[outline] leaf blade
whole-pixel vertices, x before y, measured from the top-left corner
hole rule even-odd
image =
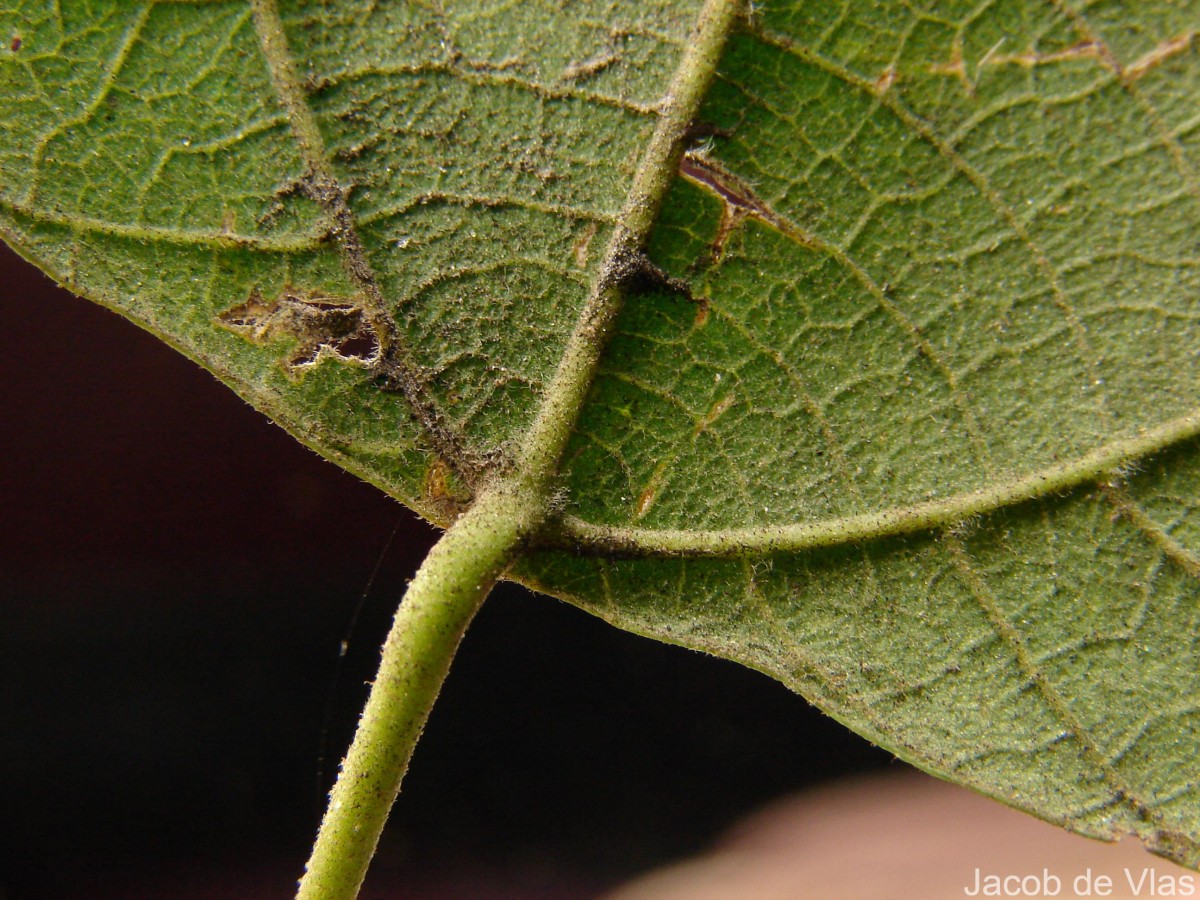
[[[1145,7],[1147,26],[1106,47],[1077,13],[1044,4],[994,4],[983,17],[922,17],[907,8],[852,3],[821,28],[819,6],[771,4],[731,47],[705,113],[714,136],[668,205],[650,248],[669,274],[691,280],[692,301],[666,293],[629,306],[565,465],[574,503],[561,546],[581,539],[610,560],[572,561],[551,553],[525,570],[530,580],[638,632],[737,659],[789,684],[845,723],[919,766],[1094,837],[1138,833],[1151,849],[1194,867],[1200,862],[1191,748],[1196,747],[1196,545],[1189,529],[1198,486],[1182,479],[1172,516],[1157,520],[1120,498],[1148,492],[1196,454],[1195,186],[1189,163],[1197,70],[1190,38],[1197,14],[1168,4]],[[1166,422],[1187,425],[1125,457],[1102,459],[1107,440],[1141,441]],[[1035,487],[1041,475],[1077,466],[1080,480]],[[996,507],[971,504],[992,489]],[[1153,86],[1157,113],[1141,102]]]
[[[1196,489],[1197,312],[1197,13],[1193,5],[1150,1],[1134,11],[1025,1],[932,10],[861,0],[847,4],[767,3],[732,41],[648,250],[669,280],[631,293],[563,464],[568,527],[556,539],[576,552],[542,551],[516,574],[631,630],[732,657],[781,679],[854,728],[919,765],[1089,835],[1137,833],[1155,850],[1197,867],[1200,805],[1192,779],[1198,700]],[[536,7],[393,8],[232,3],[107,5],[88,22],[19,7],[22,47],[0,60],[7,103],[0,229],[60,279],[168,338],[310,444],[437,520],[449,521],[534,420],[574,321],[604,275],[600,266],[694,11],[685,3],[566,14]],[[37,94],[59,79],[71,88],[60,108]],[[345,343],[375,340],[392,369]],[[705,534],[727,541],[713,559]]]

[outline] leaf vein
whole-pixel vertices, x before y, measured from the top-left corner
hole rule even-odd
[[[380,342],[379,358],[386,369],[378,373],[400,389],[437,452],[469,483],[474,483],[489,463],[486,459],[469,449],[461,435],[446,422],[443,414],[430,395],[424,374],[415,363],[398,327],[387,310],[386,303],[358,232],[353,212],[348,201],[348,191],[334,176],[316,119],[293,69],[286,38],[275,0],[251,0],[256,28],[273,84],[290,122],[302,155],[309,168],[308,194],[325,209],[347,274],[369,301],[371,308],[363,313],[369,317]]]
[[[987,585],[983,575],[973,564],[967,552],[958,539],[952,537],[947,540],[948,550],[969,592],[995,627],[1013,653],[1021,670],[1034,686],[1054,715],[1062,722],[1082,751],[1085,760],[1101,774],[1113,795],[1132,811],[1138,819],[1154,828],[1154,833],[1143,838],[1153,845],[1163,841],[1164,836],[1174,845],[1196,848],[1195,842],[1188,836],[1171,828],[1156,809],[1144,802],[1109,761],[1109,757],[1091,736],[1090,732],[1072,710],[1062,695],[1030,654],[1023,637],[1005,613]]]
[[[106,63],[105,70],[98,82],[95,90],[83,110],[76,115],[63,120],[40,137],[32,148],[29,183],[25,196],[21,202],[24,206],[33,207],[36,202],[46,150],[51,142],[70,128],[87,123],[100,108],[110,94],[116,79],[143,30],[155,5],[154,1],[144,4],[140,12],[127,27],[115,51]]]
[[[974,166],[935,131],[931,124],[912,112],[895,98],[895,91],[876,92],[871,83],[824,56],[800,45],[788,37],[757,28],[752,33],[765,43],[819,68],[868,94],[935,150],[976,188],[1029,251],[1043,277],[1051,288],[1054,302],[1071,327],[1082,361],[1088,370],[1091,384],[1099,384],[1098,359],[1089,342],[1086,329],[1063,288],[1057,272],[1044,252],[1036,245],[1024,224],[1013,209],[990,183],[985,174]],[[1096,411],[1106,426],[1110,424],[1102,393],[1095,392]]]
[[[559,534],[546,536],[566,543],[584,552],[630,556],[695,556],[728,557],[800,551],[886,537],[948,528],[962,521],[1006,507],[1058,493],[1107,478],[1125,464],[1200,435],[1200,408],[1182,416],[1128,437],[1116,439],[1074,459],[947,498],[859,514],[809,522],[741,528],[706,530],[647,529],[598,525],[570,515],[560,520]]]
[[[1187,548],[1176,539],[1135,501],[1125,488],[1115,485],[1108,485],[1104,491],[1106,497],[1124,519],[1133,525],[1137,531],[1183,572],[1194,579],[1200,579],[1200,556]]]

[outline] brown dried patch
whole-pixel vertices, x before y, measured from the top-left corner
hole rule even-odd
[[[425,472],[422,487],[423,498],[434,513],[446,523],[450,523],[470,507],[471,497],[468,491],[456,481],[454,470],[442,458],[436,458]]]
[[[647,482],[646,486],[635,503],[634,514],[635,519],[640,519],[645,516],[656,500],[667,469],[673,460],[664,459],[659,461]],[[729,394],[714,404],[707,414],[696,423],[692,433],[693,440],[706,431],[727,411],[737,402],[734,394]]]
[[[590,222],[582,232],[576,241],[573,248],[573,255],[575,263],[580,269],[586,269],[588,264],[590,244],[598,230],[598,226],[596,222]]]
[[[971,97],[975,97],[975,87],[968,74],[963,54],[961,37],[956,35],[952,45],[950,58],[943,62],[930,64],[927,68],[929,74],[950,76],[956,78],[961,84],[965,93]]]
[[[1069,47],[1049,53],[1040,53],[1030,50],[1020,54],[1000,54],[991,52],[980,61],[980,67],[987,65],[1017,65],[1027,68],[1045,64],[1082,59],[1092,59],[1116,73],[1124,83],[1129,84],[1137,80],[1167,60],[1190,49],[1196,37],[1196,31],[1189,31],[1161,42],[1148,52],[1127,66],[1121,64],[1108,46],[1096,37],[1089,35],[1079,42]]]
[[[1191,31],[1162,42],[1146,54],[1126,67],[1123,74],[1127,81],[1135,81],[1166,60],[1190,49],[1195,38],[1197,32]]]
[[[710,247],[711,261],[715,263],[722,258],[728,238],[746,218],[756,219],[781,232],[800,240],[793,227],[779,214],[757,196],[749,184],[711,159],[696,153],[687,153],[681,159],[679,171],[683,177],[716,195],[723,202],[722,213],[715,236]]]
[[[881,96],[887,93],[896,82],[898,77],[898,73],[895,65],[889,65],[876,79],[873,84],[873,90],[876,95]]]
[[[1108,46],[1099,38],[1089,34],[1073,45],[1050,52],[1041,52],[1031,48],[1019,53],[999,53],[1002,40],[980,59],[976,68],[1014,65],[1028,69],[1043,65],[1080,60],[1092,60],[1116,73],[1125,82],[1130,84],[1167,59],[1189,49],[1195,37],[1194,30],[1164,41],[1128,66],[1122,66]],[[956,41],[949,61],[930,65],[927,70],[933,74],[952,75],[960,80],[968,94],[974,96],[974,85],[969,76],[960,43]]]
[[[743,180],[727,170],[714,160],[696,153],[686,153],[680,161],[680,172],[684,177],[716,194],[728,205],[747,212],[754,212],[762,217],[771,215],[770,211],[764,203],[756,197],[751,187]]]
[[[376,364],[381,356],[379,336],[360,305],[346,300],[307,295],[286,287],[275,299],[267,302],[256,287],[245,302],[220,314],[216,319],[220,325],[258,344],[265,344],[282,336],[296,341],[296,347],[282,362],[289,375],[295,375],[327,358],[370,367]]]
[[[618,61],[619,55],[611,50],[580,62],[569,64],[561,73],[560,80],[564,82],[573,82],[593,77],[610,67]]]
[[[1041,65],[1083,59],[1096,60],[1111,68],[1117,68],[1108,48],[1100,41],[1088,39],[1084,40],[1064,49],[1048,53],[1041,53],[1031,49],[1022,53],[1004,54],[989,52],[979,63],[979,67],[990,66],[1015,65],[1025,68],[1031,68]]]
[[[655,502],[667,469],[671,463],[674,457],[668,457],[659,460],[646,483],[645,487],[637,499],[634,510],[634,519],[640,519],[645,516]]]
[[[726,412],[736,403],[736,399],[733,394],[729,394],[714,404],[710,410],[696,425],[693,432],[693,437],[696,437],[706,431]]]
[[[658,479],[652,479],[652,484],[645,489],[639,497],[635,509],[635,518],[641,519],[648,511],[652,505],[656,496],[658,487],[657,483]]]
[[[719,262],[723,256],[729,237],[749,215],[745,208],[732,203],[726,202],[723,206],[716,234],[710,246],[710,259],[713,264]]]

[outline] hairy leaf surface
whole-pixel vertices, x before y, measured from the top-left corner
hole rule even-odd
[[[732,36],[646,250],[652,264],[628,281],[625,307],[561,466],[563,516],[516,575],[628,629],[736,659],[781,679],[848,725],[919,766],[1089,835],[1139,834],[1156,852],[1200,866],[1200,512],[1200,105],[1199,4],[1186,0],[1125,3],[1007,0],[979,3],[793,2],[757,4]],[[8,240],[66,284],[162,335],[312,446],[442,524],[452,519],[531,423],[586,298],[606,273],[604,253],[696,15],[698,3],[286,3],[216,0],[204,3],[27,3],[0,14],[0,226]]]

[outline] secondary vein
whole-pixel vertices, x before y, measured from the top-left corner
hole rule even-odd
[[[360,237],[348,199],[348,189],[339,183],[333,172],[318,123],[295,72],[275,0],[252,0],[255,25],[275,90],[284,108],[309,172],[303,185],[306,193],[325,210],[330,219],[330,236],[335,240],[347,275],[368,301],[372,326],[380,341],[381,374],[401,391],[437,452],[469,482],[474,483],[488,462],[469,449],[455,430],[448,425],[429,392],[422,372],[390,313]]]
[[[940,499],[861,514],[800,523],[706,530],[654,529],[599,525],[569,515],[562,518],[554,543],[583,553],[641,557],[733,557],[798,551],[849,544],[886,537],[949,528],[965,520],[1010,506],[1106,479],[1123,465],[1200,435],[1200,408],[1137,434],[1106,443],[1081,456],[980,489]]]

